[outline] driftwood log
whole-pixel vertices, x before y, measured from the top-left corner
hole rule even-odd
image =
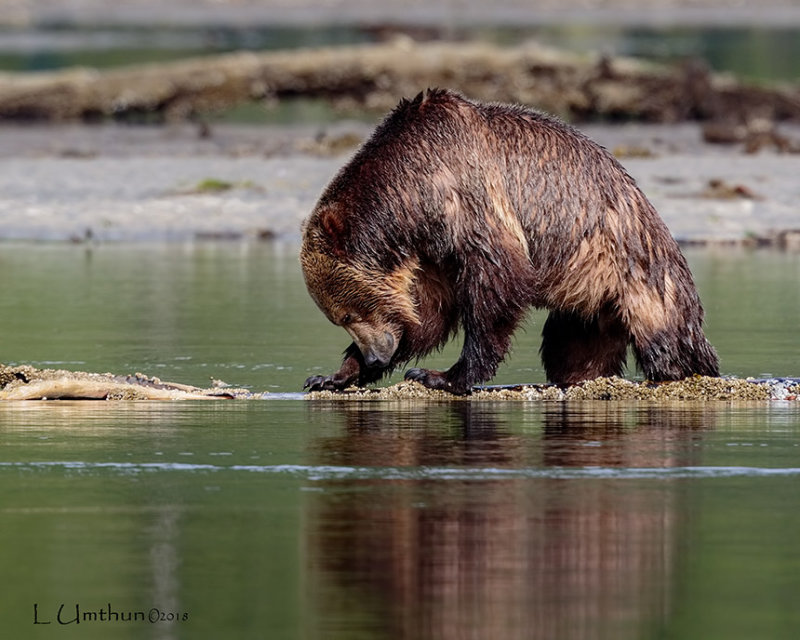
[[[243,52],[101,71],[79,67],[50,73],[0,73],[0,120],[34,120],[67,121],[107,118],[133,119],[144,116],[164,120],[179,120],[203,115],[253,101],[277,101],[298,96],[326,100],[337,106],[354,106],[384,110],[393,106],[401,96],[412,96],[426,87],[441,86],[461,90],[473,98],[530,104],[574,121],[590,119],[632,119],[654,122],[697,120],[747,123],[756,120],[800,122],[800,87],[753,87],[711,72],[698,61],[678,67],[662,67],[631,59],[578,56],[531,44],[515,47],[501,47],[483,43],[417,43],[405,38],[382,44],[259,53]]]
[[[256,396],[243,389],[214,388],[204,389],[179,383],[164,382],[159,379],[141,374],[121,375],[35,368],[29,365],[15,366],[0,364],[0,401],[31,400],[203,400],[249,398]]]

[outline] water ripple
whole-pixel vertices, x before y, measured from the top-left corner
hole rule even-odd
[[[368,467],[311,465],[221,465],[175,462],[95,462],[73,461],[45,461],[41,462],[0,462],[0,471],[12,469],[22,471],[58,470],[86,473],[109,471],[125,475],[158,472],[214,473],[223,472],[242,472],[292,476],[311,481],[338,480],[415,480],[482,481],[539,478],[570,479],[607,479],[622,480],[633,479],[716,478],[776,476],[800,476],[800,468],[776,468],[733,466],[698,466],[637,468],[595,467],[503,468],[479,467]]]

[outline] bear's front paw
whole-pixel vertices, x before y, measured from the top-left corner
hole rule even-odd
[[[415,381],[430,389],[447,391],[456,395],[468,395],[472,390],[468,387],[461,387],[453,384],[447,377],[445,372],[420,368],[412,368],[407,371],[404,377],[406,380]]]
[[[304,390],[313,391],[321,391],[325,390],[334,391],[343,389],[346,385],[346,380],[344,384],[340,384],[335,380],[334,376],[330,376],[314,375],[316,376],[311,376],[306,379],[303,388]]]

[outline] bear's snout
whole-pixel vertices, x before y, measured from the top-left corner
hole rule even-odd
[[[366,366],[370,368],[384,368],[388,366],[395,351],[395,340],[393,335],[387,331],[374,343],[369,345],[365,345],[361,350]]]
[[[385,368],[388,364],[388,360],[371,350],[368,350],[365,354],[363,354],[365,363],[367,367],[372,368]]]

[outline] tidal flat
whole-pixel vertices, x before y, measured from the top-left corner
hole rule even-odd
[[[3,144],[0,153],[0,240],[76,242],[153,242],[216,239],[245,241],[276,238],[297,242],[301,221],[308,215],[321,191],[375,125],[376,121],[344,120],[327,123],[261,126],[218,124],[207,127],[186,123],[161,126],[102,124],[93,126],[61,124],[0,127]],[[796,204],[800,199],[800,155],[769,147],[747,154],[743,144],[711,144],[704,141],[700,125],[686,123],[671,125],[586,125],[578,127],[617,155],[648,196],[676,238],[683,244],[771,245],[795,248],[800,244],[800,222]],[[787,138],[800,141],[800,126],[785,124],[779,128]],[[207,189],[208,184],[226,185],[221,189]]]

